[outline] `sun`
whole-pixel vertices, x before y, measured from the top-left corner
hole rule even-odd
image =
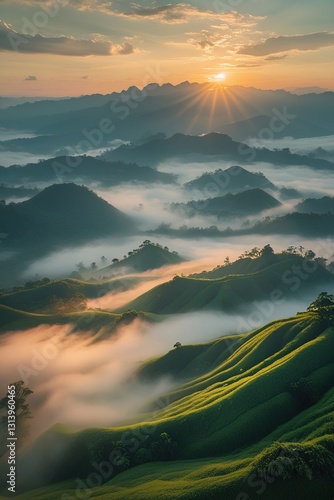
[[[217,74],[216,74],[210,77],[210,80],[216,82],[223,82],[226,78],[227,77],[226,73],[222,72]]]

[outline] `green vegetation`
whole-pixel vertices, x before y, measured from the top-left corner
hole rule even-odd
[[[10,422],[15,425],[10,428],[15,430],[15,435],[18,439],[18,446],[22,446],[23,442],[27,435],[29,430],[27,422],[32,416],[30,409],[29,404],[26,400],[33,392],[32,390],[25,386],[24,381],[21,380],[8,385],[8,393],[0,401],[0,409],[1,413],[0,428],[1,441],[0,450],[0,456],[4,455],[6,451],[6,446],[8,434],[8,415],[14,415],[15,419],[11,418]],[[9,407],[8,404],[11,404],[14,408]],[[11,403],[8,402],[9,399]]]
[[[25,488],[32,489],[38,487],[42,489],[20,495],[19,499],[53,499],[62,494],[75,495],[80,485],[92,498],[141,499],[193,499],[240,498],[249,500],[261,490],[261,497],[268,500],[290,499],[297,498],[330,500],[333,489],[334,457],[334,391],[332,384],[334,373],[334,326],[326,327],[315,312],[308,312],[291,318],[275,322],[247,334],[222,338],[199,346],[183,346],[170,352],[161,358],[148,362],[140,371],[141,376],[156,378],[167,373],[178,376],[179,386],[160,400],[159,409],[137,424],[107,429],[91,429],[75,432],[60,426],[53,427],[37,441],[23,458],[22,467],[33,459],[37,472],[26,479]],[[305,405],[301,404],[300,393],[312,385],[312,401]],[[45,452],[56,441],[61,454],[52,458]],[[102,471],[92,486],[90,473]],[[201,367],[200,374],[194,369],[196,365]],[[173,461],[154,463],[165,459]],[[44,467],[50,475],[44,476]]]
[[[0,293],[0,303],[12,308],[30,312],[57,313],[63,313],[81,311],[85,309],[87,299],[94,299],[99,298],[109,293],[116,293],[128,290],[135,286],[140,284],[144,279],[141,277],[128,276],[101,282],[87,282],[71,278],[50,281],[47,277],[34,282],[27,282],[24,286],[16,287],[12,290],[2,290]]]
[[[120,324],[127,324],[131,322],[131,317],[128,312],[121,314],[116,314],[104,311],[93,310],[89,310],[78,312],[59,312],[52,314],[31,313],[14,309],[0,304],[0,333],[6,333],[17,330],[27,330],[42,325],[70,325],[73,332],[79,331],[88,332],[94,335],[94,340],[101,340],[115,332],[117,328]],[[160,320],[160,318],[150,314],[140,313],[135,312],[132,316],[132,319],[140,318],[144,321],[151,322]]]
[[[160,314],[166,314],[181,313],[199,310],[212,310],[235,311],[256,301],[268,301],[268,298],[275,303],[290,297],[296,298],[304,296],[305,292],[313,293],[314,288],[334,283],[334,276],[319,263],[293,253],[274,254],[271,248],[268,244],[260,253],[260,257],[254,258],[250,257],[242,258],[231,264],[229,263],[218,267],[212,271],[186,277],[175,276],[174,279],[150,290],[137,298],[120,309],[122,311],[133,309]]]
[[[121,269],[127,268],[126,269],[136,272],[144,272],[148,270],[160,268],[167,265],[174,265],[185,261],[186,259],[181,256],[175,251],[170,251],[168,247],[164,247],[158,243],[154,243],[149,240],[145,240],[139,247],[128,252],[128,253],[123,259],[113,258],[113,264],[104,268],[99,270],[99,273],[104,275],[113,272],[117,273]]]

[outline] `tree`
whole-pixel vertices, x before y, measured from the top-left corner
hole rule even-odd
[[[119,262],[119,259],[117,258],[113,258],[112,261],[113,264],[115,264]]]
[[[305,258],[309,260],[313,260],[316,256],[315,252],[314,252],[311,250],[307,250],[305,253]]]
[[[81,261],[78,263],[74,265],[77,267],[77,268],[79,272],[81,272],[85,270],[86,270],[86,268],[83,262]]]
[[[178,451],[178,445],[172,438],[169,434],[164,432],[160,434],[160,435],[157,441],[154,441],[150,446],[149,451],[151,452],[153,460],[161,461],[167,461],[176,458]]]
[[[180,342],[176,342],[173,347],[176,348],[181,348],[181,346],[182,346]]]
[[[326,267],[327,261],[327,259],[322,257],[316,257],[314,260],[318,265],[322,267]]]
[[[105,265],[107,263],[108,259],[103,255],[102,257],[101,255],[101,261],[102,265]]]
[[[97,265],[96,262],[92,262],[90,267],[91,267],[92,270],[96,270],[97,269]]]
[[[326,292],[321,292],[318,296],[310,305],[307,309],[307,311],[314,312],[321,312],[321,310],[327,311],[327,308],[332,308],[334,305],[334,295],[330,294]]]
[[[32,390],[25,386],[24,380],[20,380],[9,385],[8,391],[7,395],[0,400],[1,422],[1,435],[7,438],[8,426],[8,401],[12,396],[15,401],[15,437],[17,437],[19,443],[22,443],[22,439],[26,437],[28,433],[28,427],[27,420],[31,419],[32,416],[29,405],[26,400],[33,392]],[[6,452],[6,448],[1,444],[1,451],[0,455],[2,455]],[[5,443],[5,439],[1,439],[1,443]],[[14,393],[16,397],[13,397]]]
[[[224,264],[225,266],[229,266],[230,264],[230,259],[228,255],[224,260]]]
[[[261,257],[266,258],[266,257],[270,257],[274,255],[274,251],[272,247],[268,244],[264,246],[261,251]]]

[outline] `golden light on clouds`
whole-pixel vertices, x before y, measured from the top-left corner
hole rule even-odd
[[[225,72],[221,72],[209,77],[210,82],[211,81],[218,82],[222,82],[227,79],[227,74]]]

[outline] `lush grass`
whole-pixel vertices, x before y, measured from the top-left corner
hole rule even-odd
[[[0,295],[0,304],[17,309],[32,312],[43,312],[52,310],[52,308],[59,300],[67,302],[76,300],[79,304],[81,300],[99,298],[108,293],[116,293],[121,291],[125,291],[141,283],[144,278],[139,276],[127,276],[107,281],[94,283],[82,281],[77,279],[67,278],[52,281],[42,285]]]
[[[32,447],[23,459],[22,466],[34,463],[37,479],[43,478],[42,482],[31,482],[32,473],[29,468],[29,488],[34,488],[46,482],[53,485],[33,493],[33,498],[54,498],[66,492],[73,495],[75,488],[72,481],[79,477],[85,480],[94,469],[93,464],[108,460],[116,442],[125,438],[125,447],[130,453],[132,447],[144,446],[148,435],[155,439],[165,431],[179,444],[178,461],[167,463],[149,463],[123,471],[115,466],[116,473],[109,482],[91,492],[91,498],[178,499],[203,499],[234,498],[243,493],[252,499],[264,480],[257,477],[262,466],[268,462],[271,467],[272,443],[281,443],[287,454],[299,444],[304,446],[297,451],[313,474],[312,482],[298,470],[291,479],[277,479],[272,483],[266,483],[261,498],[272,499],[291,498],[315,498],[329,499],[334,484],[329,474],[320,472],[314,464],[318,455],[328,456],[334,453],[334,390],[332,386],[334,378],[334,329],[330,322],[311,312],[296,317],[274,322],[248,334],[225,338],[197,346],[184,346],[145,364],[139,373],[143,377],[155,379],[161,375],[169,374],[179,378],[179,388],[163,397],[160,407],[137,424],[107,429],[88,429],[77,433],[58,426],[45,433]],[[292,385],[307,379],[313,388],[311,401],[305,400],[303,390],[294,390]],[[48,455],[47,451],[56,447],[60,453]],[[30,498],[31,492],[18,498]],[[71,482],[61,484],[65,479]]]
[[[74,331],[86,331],[93,334],[100,334],[95,336],[95,340],[101,340],[112,333],[122,324],[129,323],[137,317],[149,322],[161,321],[161,318],[151,314],[136,313],[134,312],[119,314],[101,311],[85,311],[74,313],[47,314],[29,313],[0,305],[0,334],[11,331],[22,330],[27,330],[42,325],[71,325]]]
[[[212,272],[206,273],[191,277],[176,277],[172,280],[150,290],[124,306],[120,310],[134,309],[161,314],[181,313],[200,310],[217,310],[234,311],[257,300],[267,302],[274,290],[278,290],[280,294],[279,299],[286,299],[291,296],[295,299],[308,293],[314,297],[314,289],[334,283],[334,275],[320,266],[314,268],[313,273],[306,273],[306,279],[297,278],[293,266],[302,266],[303,260],[300,256],[285,254],[287,255],[273,255],[268,258],[248,259],[243,259],[225,267],[220,268]],[[285,272],[288,279],[284,280]],[[296,278],[298,287],[296,290]]]

